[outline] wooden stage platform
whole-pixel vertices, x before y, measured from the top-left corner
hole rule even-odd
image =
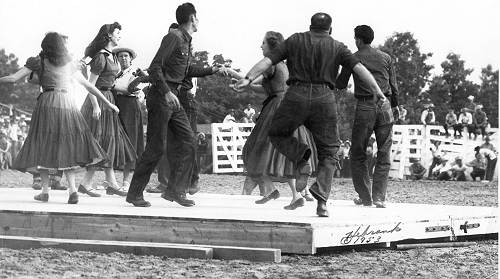
[[[68,196],[66,191],[51,191],[49,203],[36,202],[32,197],[39,192],[30,189],[2,188],[0,192],[0,235],[44,238],[128,241],[246,247],[271,248],[281,249],[282,253],[315,254],[316,248],[391,242],[409,239],[422,239],[498,233],[498,207],[455,206],[388,203],[388,208],[382,209],[371,207],[355,206],[352,201],[329,200],[330,218],[320,218],[315,215],[316,202],[309,202],[303,207],[293,211],[284,210],[283,207],[289,203],[289,197],[281,198],[263,205],[254,204],[257,196],[198,194],[193,197],[197,205],[188,209],[162,199],[156,194],[146,194],[145,198],[153,204],[151,208],[137,208],[125,202],[124,198],[116,196],[104,196],[100,198],[85,197],[81,194],[79,205],[66,205]]]

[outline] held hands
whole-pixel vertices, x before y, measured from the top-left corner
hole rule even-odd
[[[165,100],[167,104],[168,107],[173,109],[174,110],[179,110],[180,108],[180,103],[176,95],[174,95],[170,90],[169,92],[165,94]]]
[[[234,86],[235,90],[239,90],[243,89],[243,88],[248,86],[250,84],[250,80],[245,78],[239,80],[238,81]]]

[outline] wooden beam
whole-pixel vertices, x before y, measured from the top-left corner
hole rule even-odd
[[[268,262],[281,263],[281,251],[277,249],[242,247],[199,245],[166,243],[140,242],[120,241],[109,241],[74,239],[45,238],[18,236],[10,236],[0,235],[0,247],[4,248],[19,249],[44,248],[56,248],[71,251],[89,251],[105,253],[117,252],[126,253],[131,253],[139,255],[148,255],[165,256],[175,258],[192,258],[209,259],[232,260],[245,260],[257,262]]]
[[[213,258],[213,248],[185,245],[174,245],[162,243],[132,242],[109,241],[95,240],[70,239],[42,238],[15,236],[10,236],[0,235],[0,247],[4,248],[19,249],[44,248],[56,248],[68,251],[88,251],[104,253],[120,252],[121,253],[130,253],[138,255],[145,255],[166,256],[172,258],[188,258],[209,259]]]

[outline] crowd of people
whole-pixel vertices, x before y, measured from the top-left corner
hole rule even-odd
[[[12,166],[12,161],[17,155],[20,149],[23,144],[28,132],[29,126],[29,119],[27,119],[26,114],[16,113],[12,108],[2,111],[0,118],[0,169],[10,169]]]
[[[427,168],[422,164],[420,159],[416,158],[411,159],[411,164],[409,169],[410,173],[409,178],[413,180],[420,180],[426,178],[430,180],[453,181],[467,181],[467,171],[472,181],[476,181],[477,177],[479,181],[488,182],[493,181],[496,167],[498,153],[495,147],[491,142],[489,137],[486,136],[483,144],[474,148],[474,159],[469,162],[464,162],[463,155],[457,155],[451,159],[451,154],[448,154],[442,150],[440,141],[435,141],[431,147],[432,157],[431,165]]]
[[[42,92],[37,100],[27,138],[13,163],[13,168],[31,173],[40,183],[41,193],[35,196],[35,200],[48,202],[50,180],[65,173],[69,186],[68,204],[78,203],[79,193],[92,197],[99,197],[92,184],[95,171],[105,171],[106,194],[124,196],[126,201],[136,207],[150,207],[143,194],[154,170],[158,169],[159,185],[149,192],[161,192],[161,198],[186,207],[195,206],[195,201],[186,197],[200,191],[199,178],[201,156],[197,156],[197,146],[207,147],[206,138],[196,131],[197,108],[194,99],[196,92],[196,78],[214,74],[230,75],[238,81],[230,87],[239,93],[249,88],[266,96],[259,117],[250,105],[244,110],[244,120],[256,123],[242,150],[246,174],[243,193],[250,194],[258,185],[261,196],[255,203],[264,204],[281,196],[273,182],[287,182],[294,197],[284,209],[292,210],[304,205],[305,201],[317,201],[316,214],[321,217],[329,217],[327,205],[334,175],[338,170],[350,170],[358,197],[353,200],[356,205],[385,207],[392,138],[392,128],[399,111],[397,81],[392,59],[389,55],[371,46],[375,34],[371,26],[361,25],[354,27],[354,39],[358,51],[353,53],[342,43],[332,38],[332,18],[326,12],[312,15],[309,31],[294,34],[286,39],[279,32],[267,31],[260,47],[264,56],[246,75],[221,65],[204,68],[192,65],[192,34],[198,30],[199,21],[194,5],[185,2],[176,9],[176,21],[164,37],[146,73],[132,66],[132,61],[137,55],[133,49],[118,46],[122,28],[120,23],[104,24],[84,51],[84,59],[74,64],[66,48],[67,36],[54,32],[47,33],[41,44],[42,50],[39,55],[29,58],[24,67],[11,75],[0,78],[0,82],[16,82],[33,73],[37,76]],[[337,112],[334,90],[346,88],[351,74],[354,78],[356,106],[351,142],[345,141],[341,147],[337,126]],[[69,93],[73,82],[82,84],[89,93],[80,110]],[[148,113],[147,138],[144,145],[140,100],[145,98]],[[85,168],[84,179],[76,187],[75,170]],[[118,168],[124,172],[121,185],[116,181],[115,172]],[[233,110],[223,120],[227,123],[236,121]],[[139,83],[146,83],[143,97],[138,87]],[[308,188],[308,178],[316,175],[316,181]]]
[[[476,140],[478,135],[481,135],[483,140],[488,135],[487,131],[489,126],[488,122],[488,118],[486,114],[483,110],[483,105],[474,103],[474,96],[468,96],[466,105],[461,109],[457,116],[456,111],[452,108],[448,109],[443,125],[445,131],[444,135],[449,138],[451,135],[449,130],[453,128],[453,138],[458,139],[464,138],[464,136],[470,140]],[[423,109],[420,116],[420,121],[418,124],[427,125],[440,125],[440,123],[436,121],[436,115],[434,109],[434,104],[430,103],[423,104]],[[396,122],[398,124],[404,125],[409,124],[416,124],[418,123],[410,123],[407,118],[407,111],[402,104],[399,108],[400,113]]]

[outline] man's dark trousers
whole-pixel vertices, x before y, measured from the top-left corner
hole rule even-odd
[[[181,88],[179,92],[178,98],[181,105],[185,112],[192,130],[194,139],[196,142],[197,122],[197,109],[196,102],[193,95],[188,92],[188,90]],[[167,141],[167,150],[169,151],[164,154],[160,160],[158,166],[158,180],[160,183],[160,187],[168,185],[169,178],[171,174],[170,169],[169,160],[173,160],[173,157],[168,154],[171,154],[171,150],[175,149],[178,142],[170,132]],[[198,163],[196,160],[196,153],[194,157],[192,176],[191,184],[199,180],[199,168]]]
[[[313,136],[317,148],[319,164],[316,183],[311,186],[310,191],[318,200],[326,201],[329,197],[335,164],[338,162],[337,153],[339,146],[339,142],[337,124],[337,110],[333,91],[325,85],[315,84],[302,83],[298,84],[292,84],[288,89],[282,102],[278,108],[274,116],[269,133],[270,140],[280,153],[284,154],[288,159],[296,163],[308,158],[303,157],[310,149],[306,144],[300,143],[297,139],[292,136],[294,131],[302,124],[309,129]]]
[[[180,194],[185,192],[191,183],[191,179],[195,154],[195,143],[192,131],[184,109],[174,110],[168,107],[164,95],[153,88],[147,96],[148,119],[147,136],[147,143],[145,149],[138,162],[129,188],[128,197],[134,199],[142,198],[144,189],[149,181],[151,175],[167,148],[167,138],[168,132],[175,136],[176,143],[175,148],[169,148],[172,158],[170,162],[170,168],[171,174],[168,183],[168,190]]]
[[[359,99],[357,102],[354,124],[352,130],[351,162],[352,176],[354,187],[359,196],[365,203],[369,203],[373,201],[385,201],[390,163],[390,155],[392,143],[392,129],[394,120],[389,101],[376,103],[374,99],[370,98],[368,99]],[[370,179],[366,151],[370,137],[374,131],[378,148],[373,178],[373,186],[370,188]]]

